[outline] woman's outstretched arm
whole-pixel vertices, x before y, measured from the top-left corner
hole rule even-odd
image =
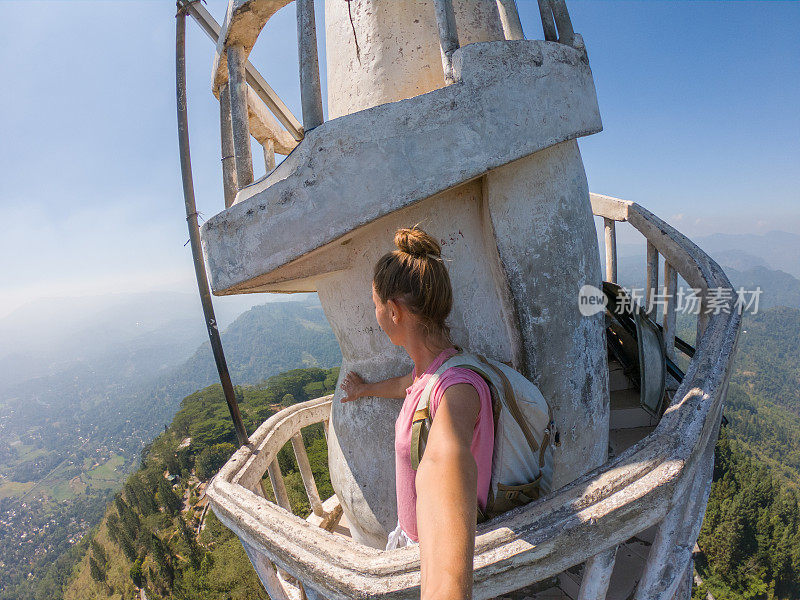
[[[472,596],[473,563],[477,512],[477,466],[471,450],[474,429],[480,409],[480,398],[474,386],[465,383],[448,386],[444,393],[429,433],[425,451],[416,476],[417,503],[416,508],[421,557],[421,600],[469,600]]]
[[[368,397],[372,396],[386,398],[393,398],[404,399],[406,395],[406,388],[410,387],[413,382],[411,373],[377,382],[371,383],[366,383],[357,373],[350,371],[343,379],[341,387],[345,394],[341,399],[342,403],[355,400],[361,397]]]

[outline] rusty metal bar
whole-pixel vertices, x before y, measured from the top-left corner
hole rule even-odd
[[[435,11],[439,34],[443,68],[445,83],[449,85],[455,82],[452,64],[452,55],[459,47],[459,42],[455,17],[453,7],[452,0],[434,0]]]
[[[211,297],[201,246],[192,174],[188,130],[188,115],[186,93],[185,47],[185,11],[179,2],[176,18],[176,80],[177,114],[180,159],[186,215],[190,238],[190,243],[200,298],[211,347],[223,391],[240,445],[248,444],[248,436],[241,416],[225,358]]]
[[[229,78],[228,84],[230,97],[231,115],[237,182],[238,189],[242,189],[254,181],[252,155],[249,126],[249,118],[247,100],[247,85],[244,75],[244,49],[240,46],[229,46],[227,50],[227,62]]]
[[[229,84],[227,83],[220,88],[220,117],[221,145],[224,200],[225,208],[229,208],[234,202],[238,190],[235,163],[235,155],[231,115],[231,109],[229,88]]]
[[[301,98],[304,130],[309,131],[323,123],[323,110],[316,33],[314,6],[314,0],[296,0],[298,49],[299,58]]]
[[[538,0],[539,11],[543,29],[543,33],[545,41],[558,41],[557,31],[553,20],[553,16],[549,1],[547,0]]]
[[[550,4],[558,33],[558,42],[571,46],[574,41],[574,32],[570,17],[564,0],[550,0]]]

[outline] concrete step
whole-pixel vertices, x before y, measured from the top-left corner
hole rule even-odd
[[[643,572],[648,556],[651,544],[657,528],[652,527],[620,545],[616,553],[614,571],[613,569],[606,600],[629,600],[632,596]],[[570,600],[577,600],[585,566],[582,564],[565,571],[559,575],[559,588]]]
[[[628,448],[651,433],[656,428],[653,426],[645,426],[643,427],[627,428],[610,430],[609,435],[609,461],[619,455]]]
[[[653,417],[640,406],[640,397],[638,391],[633,389],[611,391],[610,398],[611,412],[609,429],[625,429],[651,426],[655,426],[658,422],[657,418]]]
[[[632,384],[628,377],[624,373],[622,365],[617,361],[613,359],[610,359],[608,364],[609,368],[609,388],[611,392],[628,389]]]

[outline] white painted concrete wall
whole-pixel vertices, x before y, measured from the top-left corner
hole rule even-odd
[[[321,301],[343,351],[342,375],[353,369],[370,381],[410,372],[412,365],[403,349],[394,347],[375,323],[370,286],[374,263],[385,252],[391,250],[394,229],[416,223],[441,240],[453,283],[455,304],[450,320],[455,343],[514,364],[534,380],[554,406],[564,443],[557,455],[556,484],[565,484],[605,461],[608,430],[608,381],[602,317],[581,318],[577,308],[577,290],[585,283],[600,284],[600,266],[586,180],[576,141],[568,141],[506,166],[479,179],[382,218],[358,232],[350,243],[355,259],[346,268],[316,280]],[[351,3],[352,25],[346,1],[326,0],[326,33],[330,118],[427,92],[443,86],[441,59],[432,1],[363,0]],[[380,548],[396,522],[394,471],[394,425],[402,400],[367,399],[341,405],[338,391],[332,406],[329,451],[332,481],[357,541]],[[455,3],[461,43],[503,39],[495,0],[466,0]]]

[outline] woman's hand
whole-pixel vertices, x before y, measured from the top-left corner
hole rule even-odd
[[[365,395],[366,384],[360,376],[354,372],[350,370],[342,380],[341,387],[345,395],[341,397],[341,402],[347,402],[355,400]]]
[[[412,378],[410,373],[407,375],[396,377],[373,383],[366,383],[359,375],[352,371],[346,374],[341,383],[340,386],[344,393],[341,399],[342,402],[348,402],[364,397],[396,398],[401,399],[405,398],[406,388],[412,385]]]

